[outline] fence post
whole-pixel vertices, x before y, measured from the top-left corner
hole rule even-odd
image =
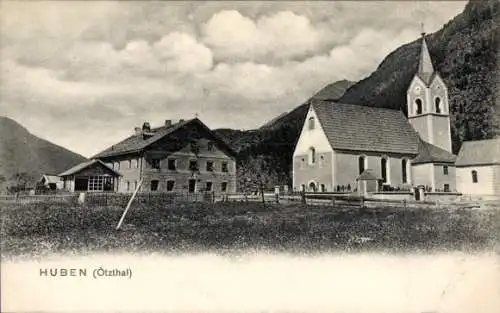
[[[136,195],[139,189],[142,184],[142,179],[141,179],[138,185],[128,203],[126,208],[123,213],[121,218],[116,228],[117,231],[120,227],[132,202]]]

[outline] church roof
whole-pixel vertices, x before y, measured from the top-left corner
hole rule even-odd
[[[467,141],[463,142],[458,155],[456,163],[456,166],[491,165],[500,165],[500,137],[495,139],[491,139],[474,141]]]
[[[314,109],[321,125],[327,137],[332,149],[346,150],[388,152],[408,154],[418,154],[419,137],[402,112],[397,110],[356,105],[322,100],[312,99],[310,103]]]
[[[421,49],[419,61],[419,65],[417,74],[419,78],[421,78],[428,86],[432,80],[435,75],[435,71],[433,66],[432,61],[427,45],[425,38],[425,34],[423,32],[422,36]]]
[[[412,165],[418,164],[433,163],[454,163],[456,159],[456,156],[449,152],[445,150],[427,142],[421,139],[420,138],[419,145],[419,153],[416,158],[412,160]]]

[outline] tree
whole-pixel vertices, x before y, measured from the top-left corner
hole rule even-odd
[[[248,194],[257,190],[261,193],[262,197],[262,201],[264,202],[264,192],[265,188],[269,188],[272,184],[276,175],[276,171],[269,166],[269,162],[265,160],[261,155],[256,157],[250,157],[239,164],[238,169],[238,179],[240,189],[242,190],[246,197]]]

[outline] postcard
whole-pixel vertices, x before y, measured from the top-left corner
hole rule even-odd
[[[0,174],[1,312],[167,312],[500,313],[500,126],[498,52],[500,2],[486,1],[2,1],[0,5]]]

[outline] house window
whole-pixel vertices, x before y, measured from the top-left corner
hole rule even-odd
[[[127,181],[127,191],[130,191],[130,181]]]
[[[158,189],[159,181],[157,180],[153,180],[151,181],[151,185],[150,187],[151,191],[157,191]]]
[[[208,142],[207,146],[207,150],[209,151],[213,151],[214,147],[214,143],[212,142]]]
[[[151,163],[152,168],[156,169],[160,169],[160,159],[153,159],[152,158]]]
[[[206,164],[206,171],[211,172],[213,172],[214,168],[213,165],[213,161],[207,161]]]
[[[309,163],[312,164],[310,165],[315,164],[316,158],[316,152],[314,148],[312,146],[309,150]]]
[[[117,170],[121,169],[120,168],[120,162],[116,162],[114,168]]]
[[[444,184],[444,192],[450,192],[450,185],[448,184]]]
[[[176,170],[176,160],[174,159],[168,159],[168,170]]]
[[[422,100],[418,98],[415,100],[416,108],[416,114],[422,114],[423,104],[422,105]]]
[[[386,158],[382,158],[381,161],[381,170],[382,182],[385,183],[387,182],[387,160]]]
[[[440,109],[441,99],[438,97],[436,97],[435,102],[435,107],[436,113],[441,113],[441,107]]]
[[[127,163],[127,168],[130,168],[128,169],[132,168],[132,160],[128,160]]]
[[[403,183],[407,183],[407,160],[405,159],[403,159],[401,164],[402,168],[402,181]]]
[[[168,180],[167,183],[167,191],[173,191],[175,183],[173,180]]]
[[[477,171],[473,170],[471,173],[472,177],[472,181],[473,183],[477,183],[478,182],[478,178]]]
[[[358,159],[358,168],[359,174],[363,173],[365,169],[365,158],[364,156],[360,156]]]
[[[136,181],[134,181],[134,190],[138,189],[137,188],[137,186],[138,182]]]
[[[315,127],[315,121],[314,117],[310,117],[309,120],[309,130],[313,130]]]
[[[88,179],[88,191],[97,191],[110,190],[112,189],[111,178],[112,177],[106,176],[90,176]]]
[[[212,182],[207,181],[206,183],[206,187],[205,190],[208,191],[212,191]]]
[[[197,171],[198,169],[198,162],[195,160],[191,160],[189,163],[189,170],[192,171]]]
[[[221,168],[222,172],[226,172],[227,174],[228,170],[228,166],[227,162],[223,162]]]
[[[222,182],[221,185],[221,192],[226,192],[227,190],[227,182]]]
[[[448,175],[448,167],[449,166],[445,165],[443,167],[443,175]]]

